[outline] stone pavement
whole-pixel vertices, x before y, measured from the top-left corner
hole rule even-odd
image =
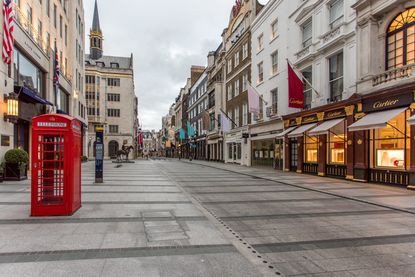
[[[340,180],[277,172],[270,169],[262,169],[195,161],[191,162],[172,160],[152,160],[123,165],[120,169],[111,163],[105,162],[105,185],[93,184],[93,163],[83,164],[83,207],[73,217],[29,218],[30,182],[0,184],[0,276],[239,276],[349,276],[415,276],[415,192],[386,186],[355,183]]]
[[[251,251],[254,257],[250,259],[249,254],[239,249],[250,261],[258,260],[289,276],[415,276],[415,193],[402,188],[348,182],[340,180],[277,172],[270,169],[254,168],[195,161],[191,162],[179,161],[158,162],[172,179],[176,181],[222,224],[231,235],[240,240],[241,246]]]
[[[30,189],[29,182],[0,183],[0,276],[146,276],[262,276],[261,272],[242,255],[238,252],[229,239],[230,235],[220,232],[212,216],[202,209],[173,181],[168,178],[157,163],[150,161],[138,161],[134,164],[127,164],[117,169],[113,163],[105,162],[105,183],[101,185],[93,184],[94,163],[83,164],[82,193],[83,207],[72,217],[30,218]]]

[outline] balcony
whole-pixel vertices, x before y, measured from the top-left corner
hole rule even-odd
[[[266,108],[266,116],[269,117],[273,117],[278,115],[278,107],[276,104]]]
[[[372,82],[373,87],[388,83],[395,81],[403,80],[415,77],[414,72],[415,74],[415,64],[410,64],[412,65],[409,65],[389,70],[381,74],[377,75],[373,77]]]

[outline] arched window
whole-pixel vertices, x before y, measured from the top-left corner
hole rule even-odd
[[[406,10],[397,16],[392,22],[389,26],[387,33],[387,69],[391,69],[396,68],[415,63],[415,7]]]

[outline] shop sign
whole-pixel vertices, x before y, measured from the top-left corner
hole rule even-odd
[[[292,127],[294,127],[298,125],[297,122],[297,120],[295,119],[289,119],[291,120],[287,120],[285,124],[285,128]]]
[[[341,109],[330,111],[325,113],[325,115],[324,119],[326,120],[330,119],[334,119],[344,117],[346,116],[346,113],[344,108],[341,108]]]
[[[1,146],[10,146],[10,136],[2,135],[1,136]]]
[[[65,128],[67,127],[67,123],[57,122],[38,122],[37,125],[37,127],[41,127],[56,128]]]
[[[304,124],[313,123],[318,121],[318,117],[317,114],[312,114],[314,115],[307,116],[302,118],[302,124]]]
[[[363,101],[363,112],[367,113],[368,112],[380,111],[385,110],[408,106],[415,100],[413,91],[412,93],[408,93],[391,97],[387,97],[379,99],[370,99]]]

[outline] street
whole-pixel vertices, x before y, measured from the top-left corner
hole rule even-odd
[[[33,218],[29,217],[30,193],[29,181],[0,184],[0,276],[279,276],[398,276],[412,276],[415,269],[415,193],[404,189],[350,182],[277,172],[270,169],[260,169],[195,161],[150,160],[117,166],[109,162],[105,162],[104,185],[94,184],[94,162],[83,165],[82,197],[83,207],[71,217]]]

